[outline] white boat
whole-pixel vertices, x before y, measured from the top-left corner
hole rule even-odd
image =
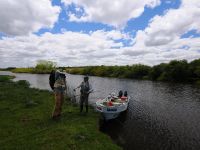
[[[106,99],[98,100],[96,103],[96,110],[101,113],[102,113],[106,121],[107,120],[113,119],[118,117],[121,112],[126,111],[129,103],[130,97],[128,96],[123,96],[119,97],[114,94],[110,94],[110,95],[105,98]]]

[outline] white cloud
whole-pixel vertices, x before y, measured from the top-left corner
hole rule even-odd
[[[106,31],[102,30],[98,30],[94,32],[91,32],[92,36],[102,38],[110,39],[114,40],[127,39],[125,40],[131,39],[130,35],[125,33],[121,33],[123,32],[116,30]]]
[[[140,1],[134,0],[62,0],[63,3],[67,6],[73,3],[74,5],[75,3],[76,7],[80,8],[80,7],[84,9],[84,14],[83,12],[82,16],[77,16],[75,11],[68,14],[69,15],[69,19],[70,21],[83,22],[98,22],[110,25],[117,27],[123,27],[126,25],[127,21],[133,18],[139,17],[144,11],[144,7],[146,7],[153,8],[161,4],[160,0],[144,0]]]
[[[178,39],[184,34],[191,30],[195,30],[200,33],[200,4],[198,0],[193,0],[189,1],[187,0],[183,0],[181,5],[179,9],[171,9],[166,12],[163,16],[158,16],[158,15],[151,19],[151,20],[148,26],[143,32],[143,39],[145,42],[146,46],[154,46],[165,45],[173,41]]]
[[[88,34],[84,33],[80,33],[68,31],[58,34],[46,33],[40,36],[34,35],[33,34],[26,36],[19,36],[11,38],[9,37],[4,37],[0,42],[0,58],[2,62],[0,65],[0,67],[6,67],[14,65],[20,67],[34,66],[37,60],[42,59],[57,61],[59,65],[66,65],[64,66],[73,65],[93,65],[96,61],[96,65],[101,63],[100,59],[107,57],[112,58],[112,56],[118,55],[120,51],[117,49],[112,48],[115,47],[122,47],[123,44],[120,41],[116,42],[115,39],[120,39],[128,36],[123,33],[122,32],[120,36],[120,32],[115,30],[111,31],[106,31],[101,30],[92,32]]]
[[[143,43],[136,40],[136,44],[131,47],[126,47],[119,41],[124,40],[130,36],[115,30],[109,31],[98,30],[98,31],[91,32],[88,34],[84,33],[80,33],[68,31],[58,34],[46,33],[40,36],[34,35],[33,34],[26,36],[19,36],[12,38],[8,37],[4,37],[0,42],[0,61],[1,59],[0,67],[5,67],[14,66],[21,67],[34,66],[38,60],[43,59],[47,60],[51,60],[57,62],[59,66],[69,66],[102,65],[123,65],[139,63],[150,65],[154,65],[163,62],[168,62],[174,59],[186,59],[190,61],[195,59],[200,58],[200,38],[195,38],[179,39],[168,44],[154,47],[148,47]],[[142,35],[139,37],[142,38]]]
[[[67,31],[63,28],[62,33],[53,34],[48,32],[39,36],[31,34],[22,36],[12,37],[3,37],[0,41],[0,61],[1,59],[0,67],[6,67],[13,66],[21,67],[34,66],[37,60],[42,59],[57,61],[59,66],[64,66],[107,65],[123,65],[139,63],[150,65],[155,65],[164,62],[168,62],[174,59],[179,59],[177,60],[185,59],[189,61],[200,58],[200,37],[190,37],[181,39],[181,36],[191,30],[195,30],[200,33],[200,4],[196,0],[186,1],[188,0],[183,0],[180,8],[168,10],[163,16],[154,16],[146,29],[137,31],[135,38],[132,38],[129,34],[122,31],[116,30],[107,31],[103,30],[92,31],[88,33]],[[67,0],[69,6],[73,1],[78,7],[76,11],[82,11],[79,6],[83,7],[88,16],[85,17],[91,17],[91,21],[96,21],[118,26],[123,24],[129,19],[125,16],[125,21],[120,19],[121,16],[117,14],[122,12],[122,15],[127,16],[126,8],[121,11],[121,5],[125,8],[124,1],[120,1],[119,12],[116,12],[115,17],[112,13],[117,9],[114,5],[112,10],[107,10],[109,5],[103,7],[106,2],[110,5],[117,1],[97,1],[90,0],[86,1],[82,0]],[[149,7],[154,7],[159,3],[151,4],[154,1],[146,1],[146,3],[142,2],[143,6],[147,5],[147,2]],[[102,9],[105,10],[103,15],[98,16],[96,13]],[[95,9],[97,5],[97,2],[99,2],[99,7],[94,14],[90,9]],[[128,47],[123,41],[133,43],[133,45]],[[140,8],[141,4],[138,3],[138,8]],[[111,23],[115,21],[115,25]],[[135,5],[137,2],[134,1]]]
[[[40,1],[34,0],[1,0],[0,3],[0,21],[1,19],[0,28],[0,32],[2,32],[9,35],[22,35],[27,34],[38,31],[39,29],[44,28],[52,28],[54,24],[57,20],[60,12],[60,8],[57,6],[52,6],[51,1],[49,0],[38,0]]]
[[[189,61],[200,58],[200,37],[195,37],[181,38],[182,35],[192,30],[200,31],[200,18],[199,20],[200,12],[200,3],[196,0],[189,1],[183,0],[180,8],[176,9],[171,9],[166,12],[163,16],[157,16],[153,17],[146,29],[137,31],[135,38],[131,41],[134,43],[132,47],[122,48],[122,54],[129,60],[131,58],[131,63],[127,61],[127,64],[135,63],[139,63],[151,65],[155,65],[164,62],[168,62],[175,59],[180,60],[185,59]]]
[[[138,38],[135,45],[131,46],[133,47],[125,48],[123,50],[123,55],[127,57],[131,57],[134,62],[136,62],[149,65],[155,65],[161,63],[168,62],[172,60],[181,60],[185,59],[189,61],[191,61],[195,59],[199,59],[200,57],[200,38],[191,38],[177,39],[169,43],[164,45],[154,46],[146,46],[144,43],[139,41],[142,40],[143,36],[139,35],[136,37],[140,37],[140,39]]]

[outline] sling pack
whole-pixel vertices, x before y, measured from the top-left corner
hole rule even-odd
[[[49,84],[52,90],[54,89],[55,77],[55,71],[54,71],[50,73],[49,80]]]

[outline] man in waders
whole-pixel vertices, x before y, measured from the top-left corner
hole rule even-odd
[[[89,81],[89,77],[87,75],[86,77],[85,75],[84,80],[78,87],[74,89],[74,91],[78,88],[80,88],[80,94],[81,92],[80,99],[80,113],[82,113],[83,109],[83,105],[85,102],[86,112],[87,114],[88,110],[88,100],[89,94],[93,91],[91,87],[91,84],[90,86],[88,79]]]
[[[51,75],[50,73],[49,81],[50,85],[54,92],[55,96],[55,105],[54,110],[52,115],[52,119],[58,119],[61,115],[62,107],[64,100],[64,95],[66,88],[66,78],[65,74],[61,73],[58,69],[57,71],[52,71]]]

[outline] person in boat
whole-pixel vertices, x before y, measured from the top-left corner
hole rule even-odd
[[[78,87],[74,89],[74,91],[79,88],[80,88],[80,94],[81,92],[80,97],[80,113],[82,113],[83,109],[83,105],[85,102],[86,114],[88,111],[88,99],[89,95],[93,90],[90,84],[89,83],[89,78],[90,77],[86,76],[85,75],[84,80]]]
[[[49,78],[49,83],[51,87],[54,92],[55,96],[55,105],[52,115],[52,119],[56,119],[60,117],[61,115],[62,107],[64,100],[64,95],[66,88],[66,77],[64,73],[61,73],[58,69],[57,71],[53,70],[50,75]]]
[[[128,97],[128,92],[126,90],[124,93],[124,97]]]
[[[123,91],[121,89],[118,94],[118,96],[120,99],[123,95]]]

